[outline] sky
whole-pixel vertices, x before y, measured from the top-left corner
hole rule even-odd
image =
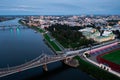
[[[102,14],[110,15],[108,14],[113,15],[118,14],[119,16],[120,12],[120,0],[0,0],[0,15],[83,15],[90,14],[88,15],[95,14],[101,14],[104,15]]]

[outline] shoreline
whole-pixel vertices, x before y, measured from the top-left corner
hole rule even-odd
[[[43,40],[48,47],[51,48],[52,52],[53,51],[55,55],[59,55],[59,51],[61,54],[61,52],[60,48],[53,42],[49,40],[51,40],[50,36],[49,39],[47,39],[48,35],[49,34],[45,33],[45,31],[40,28],[39,28],[36,26],[31,26],[24,24],[21,20],[21,19],[17,22],[20,23],[22,25],[26,26],[36,31],[37,32],[38,32],[42,35],[43,39]],[[46,36],[47,36],[47,37],[46,38]],[[57,47],[57,48],[56,49],[56,47]]]

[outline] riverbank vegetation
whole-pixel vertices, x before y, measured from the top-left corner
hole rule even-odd
[[[33,29],[41,33],[44,33],[46,31],[42,29],[40,27],[34,26],[30,26],[26,24],[23,23],[21,18],[18,22],[21,24]]]
[[[26,26],[35,30],[38,32],[42,33],[44,38],[47,43],[53,50],[53,51],[58,52],[56,51],[60,51],[62,50],[58,47],[54,41],[55,40],[52,40],[50,36],[46,33],[45,34],[46,31],[45,30],[40,28],[41,27],[33,26],[28,26],[28,25],[23,23],[22,20],[19,20],[19,23],[23,25],[27,25]]]
[[[45,39],[52,48],[56,51],[62,51],[60,49],[50,37],[48,34],[44,34],[44,37]]]

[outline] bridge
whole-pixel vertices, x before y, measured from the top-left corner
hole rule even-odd
[[[50,63],[56,62],[61,60],[65,60],[67,63],[67,59],[73,58],[73,57],[77,55],[78,54],[75,54],[68,56],[63,55],[65,54],[61,55],[51,55],[43,54],[38,57],[30,61],[25,63],[18,66],[11,67],[5,68],[0,69],[0,77],[2,77],[16,73],[24,71],[30,69],[41,66],[43,66],[43,68],[45,68],[46,71],[47,69],[46,65]]]
[[[15,29],[27,29],[28,27],[21,25],[0,25],[0,30],[4,30]]]
[[[2,77],[16,73],[24,71],[30,69],[41,66],[43,66],[44,69],[47,70],[47,65],[46,67],[47,64],[63,60],[66,62],[70,60],[68,59],[74,58],[72,57],[79,55],[77,56],[81,56],[84,52],[89,50],[92,49],[93,49],[104,46],[114,43],[118,44],[119,42],[119,40],[115,40],[113,41],[107,42],[103,44],[92,46],[92,48],[84,48],[79,50],[73,51],[64,52],[67,54],[56,55],[52,55],[42,54],[38,57],[30,61],[20,65],[12,67],[5,68],[1,68],[0,71],[0,77]]]
[[[8,25],[0,25],[0,27],[18,27],[22,25],[19,24],[15,25],[17,24],[10,24]]]
[[[0,30],[10,30],[13,29],[11,30],[15,29],[17,30],[18,29],[28,29],[28,27],[21,26],[19,27],[0,27]]]

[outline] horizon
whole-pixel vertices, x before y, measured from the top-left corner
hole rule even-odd
[[[85,14],[73,15],[75,14],[71,15],[67,15],[69,14],[63,15],[38,15],[40,14],[34,15],[35,14],[31,15],[20,15],[22,14],[18,15],[13,14],[11,15],[0,15],[0,17],[7,16],[83,16],[81,15],[88,16],[92,16],[90,15],[95,16],[120,16],[120,14]]]

